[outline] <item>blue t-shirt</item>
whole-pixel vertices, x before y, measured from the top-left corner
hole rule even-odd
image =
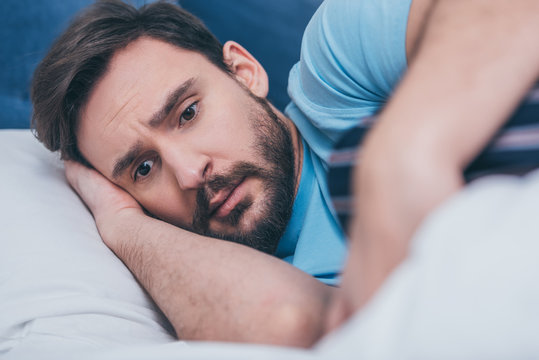
[[[300,183],[293,206],[292,216],[281,240],[275,255],[317,278],[327,284],[336,285],[346,252],[346,246],[343,233],[326,199],[327,185],[326,177],[319,179],[315,172],[315,166],[319,166],[319,160],[312,152],[303,140],[303,160]]]
[[[406,68],[406,50],[405,46],[407,22],[411,0],[326,0],[317,11],[306,28],[302,42],[301,59],[290,71],[288,93],[292,100],[285,112],[297,126],[304,140],[304,158],[300,184],[294,205],[292,218],[280,243],[276,255],[328,284],[336,284],[345,259],[346,247],[343,233],[339,226],[330,201],[327,183],[327,161],[334,145],[345,132],[358,124],[360,119],[373,114],[387,101]]]

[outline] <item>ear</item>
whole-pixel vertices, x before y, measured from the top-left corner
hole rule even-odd
[[[265,98],[267,96],[269,88],[267,73],[261,65],[247,50],[237,43],[233,41],[227,41],[223,47],[223,57],[225,62],[235,76],[237,80],[248,88],[257,96]]]

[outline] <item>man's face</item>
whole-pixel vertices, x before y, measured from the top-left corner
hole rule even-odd
[[[140,38],[114,55],[104,76],[98,81],[81,113],[77,134],[78,145],[82,154],[93,166],[110,180],[125,189],[151,214],[165,221],[198,233],[239,242],[267,252],[273,252],[290,216],[296,181],[294,162],[294,149],[289,128],[272,110],[265,100],[256,97],[233,78],[209,62],[204,56],[152,39]],[[249,79],[249,68],[240,75]]]

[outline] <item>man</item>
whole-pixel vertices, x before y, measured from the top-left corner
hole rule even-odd
[[[222,59],[194,43],[180,46],[141,20],[151,19],[151,8],[162,16],[153,25],[165,23],[164,14],[176,12],[165,5],[150,6],[143,17],[119,4],[98,5],[67,30],[37,71],[33,89],[37,133],[49,148],[61,151],[65,158],[89,163],[103,175],[74,163],[66,164],[66,175],[92,212],[104,241],[130,268],[170,320],[181,338],[266,342],[307,346],[363,305],[406,254],[407,242],[419,222],[431,209],[461,186],[462,169],[502,124],[538,74],[537,55],[526,41],[514,41],[537,29],[533,1],[522,1],[506,10],[514,14],[508,21],[500,18],[503,2],[417,1],[409,3],[330,1],[321,6],[306,32],[300,64],[291,74],[290,92],[294,103],[287,111],[293,122],[266,103],[267,76],[256,60],[238,44],[230,42],[222,47]],[[365,144],[358,178],[359,215],[351,227],[351,253],[341,290],[326,286],[279,260],[234,243],[241,243],[285,258],[294,253],[294,264],[320,278],[335,278],[342,253],[341,233],[327,205],[328,193],[323,180],[331,146],[363,117],[374,113],[391,96],[408,62],[411,66]],[[103,33],[117,22],[101,18],[111,7],[138,24],[119,40],[102,39]],[[312,235],[287,248],[279,236],[304,225]],[[491,36],[478,47],[478,38],[495,28],[504,30],[493,41]],[[460,120],[473,127],[469,137],[462,136]],[[370,43],[365,42],[378,27],[385,32]],[[331,261],[325,263],[313,250],[323,249]],[[474,56],[462,57],[462,50],[477,46]],[[349,32],[356,16],[363,31]],[[302,212],[295,207],[308,208],[306,219],[295,219]],[[503,57],[509,43],[512,53],[530,55]],[[84,70],[74,69],[68,57],[76,59]],[[508,74],[507,67],[522,69],[518,74]],[[492,7],[494,16],[485,16],[483,11]],[[214,240],[214,235],[234,242]],[[208,34],[202,42],[214,42]],[[445,71],[454,65],[455,73]]]
[[[37,133],[50,149],[59,149],[65,158],[88,163],[133,195],[120,192],[108,182],[85,183],[91,175],[74,176],[75,166],[66,166],[68,177],[79,190],[92,186],[90,199],[81,194],[92,211],[103,239],[138,277],[174,325],[179,337],[309,344],[320,335],[322,321],[316,315],[322,312],[331,289],[276,260],[240,246],[187,233],[184,228],[202,235],[217,236],[286,258],[303,269],[330,282],[340,270],[344,249],[342,233],[329,211],[312,168],[311,159],[291,122],[266,102],[267,78],[259,63],[237,43],[229,42],[222,48],[199,21],[170,4],[160,3],[149,6],[141,13],[119,2],[106,2],[98,4],[72,25],[58,41],[36,72],[33,94]],[[135,245],[137,236],[131,232],[136,224],[145,224],[144,230],[155,235],[155,250],[172,255],[181,242],[182,248],[168,262],[157,253],[138,256],[124,244]],[[299,251],[302,241],[316,242],[316,233],[323,248],[312,247]],[[174,272],[176,279],[166,285],[155,280],[167,278],[161,272]],[[132,211],[136,212],[122,225],[119,214]],[[296,196],[294,217],[289,217]],[[297,285],[305,281],[309,291]],[[150,277],[137,270],[153,272]],[[278,242],[288,223],[284,239]],[[296,327],[306,327],[306,331],[295,331]]]

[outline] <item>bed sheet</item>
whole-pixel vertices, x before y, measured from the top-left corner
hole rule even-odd
[[[445,203],[426,220],[414,237],[408,259],[397,268],[370,303],[339,330],[325,338],[311,351],[265,346],[175,341],[170,326],[127,269],[101,241],[90,213],[66,183],[61,162],[39,144],[28,130],[1,130],[0,135],[0,151],[3,155],[0,180],[0,310],[0,359],[201,359],[452,359],[539,358],[539,220],[539,173],[533,173],[524,178],[494,177],[477,181]]]

